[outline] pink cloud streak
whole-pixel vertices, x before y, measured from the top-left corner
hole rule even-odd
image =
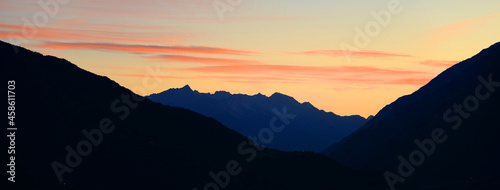
[[[412,55],[387,52],[379,51],[354,51],[334,50],[311,50],[313,51],[308,51],[292,53],[291,54],[313,55],[320,55],[336,57],[341,57],[345,55],[346,54],[350,54],[351,56],[362,57],[409,57],[413,57],[411,56]]]
[[[248,56],[253,55],[258,53],[244,50],[239,50],[223,48],[216,47],[196,46],[170,46],[148,45],[134,45],[124,44],[102,43],[73,43],[51,42],[47,42],[37,47],[52,49],[81,49],[106,50],[123,52],[134,53],[174,53],[207,54],[230,55],[237,55]]]

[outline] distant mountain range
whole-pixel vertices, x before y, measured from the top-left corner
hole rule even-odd
[[[187,84],[184,88],[174,89],[170,89],[160,93],[147,96],[152,101],[171,106],[189,109],[210,117],[214,118],[230,128],[246,136],[257,140],[259,136],[267,135],[264,129],[269,128],[270,122],[277,127],[283,124],[287,124],[281,131],[272,133],[273,138],[264,142],[255,141],[266,147],[287,151],[311,151],[318,152],[326,148],[326,147],[348,135],[363,125],[367,120],[359,115],[349,116],[339,116],[331,112],[326,112],[316,108],[308,102],[300,103],[291,97],[280,93],[275,93],[269,97],[259,93],[255,95],[233,94],[223,91],[218,91],[213,94],[207,93],[200,93],[191,89]],[[284,114],[289,114],[288,119],[280,116]]]
[[[371,170],[385,171],[386,180],[395,188],[402,184],[408,185],[420,189],[500,189],[500,48],[500,43],[496,43],[473,57],[455,65],[445,71],[417,91],[410,95],[402,97],[384,108],[373,118],[357,131],[326,149],[324,153],[344,164],[353,168]]]
[[[4,89],[10,89],[15,92],[15,116],[14,120],[17,131],[2,130],[6,149],[9,145],[7,135],[15,135],[15,154],[4,153],[4,164],[14,162],[16,184],[6,180],[11,174],[3,172],[3,189],[49,189],[53,190],[72,189],[82,190],[97,189],[170,189],[174,190],[190,189],[235,189],[239,190],[262,189],[347,189],[351,190],[372,189],[382,189],[384,185],[382,175],[377,172],[362,172],[345,167],[325,156],[308,152],[285,152],[254,146],[253,142],[223,125],[216,120],[186,109],[167,106],[152,102],[131,92],[106,77],[99,76],[79,68],[66,60],[33,52],[4,42],[0,42],[0,53],[4,67],[4,82],[15,81],[13,87],[5,84]],[[10,156],[15,156],[15,160],[7,162]]]

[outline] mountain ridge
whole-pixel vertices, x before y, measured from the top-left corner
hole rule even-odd
[[[268,147],[286,151],[311,151],[318,152],[324,149],[328,145],[354,131],[364,123],[366,119],[358,115],[346,116],[339,116],[332,112],[328,112],[315,108],[311,103],[307,102],[300,103],[292,97],[278,92],[273,93],[270,97],[258,93],[254,95],[238,94],[234,94],[224,91],[217,91],[214,93],[201,93],[196,90],[192,90],[188,84],[181,88],[174,88],[147,96],[150,100],[167,105],[193,110],[207,116],[212,117],[220,121],[225,125],[238,132],[248,137],[257,136],[262,128],[267,127],[271,119],[276,115],[276,111],[271,111],[276,109],[281,111],[285,109],[292,114],[297,115],[284,130],[273,134],[273,141],[266,146]]]

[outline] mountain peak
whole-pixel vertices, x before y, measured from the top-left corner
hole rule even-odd
[[[182,89],[180,90],[192,91],[191,87],[187,84],[183,87],[179,89]]]
[[[300,103],[292,97],[278,92],[276,92],[269,97],[271,99],[272,99],[276,100],[281,102],[282,101],[286,101],[284,102],[291,103],[293,102]]]
[[[290,96],[277,92],[273,93],[270,97],[285,97],[292,98]]]
[[[314,106],[309,102],[304,102],[301,104],[307,107],[311,107],[314,108]]]
[[[232,94],[226,91],[216,91],[212,96],[214,99],[219,100],[227,99],[231,97],[232,95]]]

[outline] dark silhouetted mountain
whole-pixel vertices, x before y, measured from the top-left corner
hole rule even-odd
[[[176,89],[170,89],[158,94],[154,94],[147,96],[150,100],[171,106],[189,109],[210,117],[214,118],[230,128],[250,138],[259,136],[259,131],[265,128],[269,128],[271,119],[277,116],[273,108],[282,113],[285,108],[288,114],[292,114],[296,117],[289,119],[289,123],[284,130],[274,133],[271,143],[258,143],[267,147],[287,151],[311,151],[318,152],[353,132],[363,125],[366,121],[362,116],[339,116],[331,112],[326,112],[316,108],[308,102],[300,103],[291,97],[280,93],[275,93],[269,97],[265,96],[260,93],[252,96],[241,94],[233,94],[223,91],[218,91],[213,94],[194,91],[187,85],[182,88]]]
[[[66,60],[33,52],[0,41],[0,53],[4,67],[4,89],[8,88],[7,81],[15,80],[15,126],[17,131],[1,130],[7,132],[15,132],[15,161],[16,183],[3,184],[1,189],[77,189],[81,190],[98,189],[169,189],[173,190],[192,189],[278,189],[383,189],[383,179],[381,173],[357,171],[338,164],[330,158],[309,152],[285,152],[269,149],[257,150],[248,139],[213,119],[183,108],[176,108],[155,103],[136,95],[106,77],[96,75],[81,69]],[[64,171],[60,182],[54,171]],[[3,142],[8,141],[7,134],[3,134]],[[226,188],[215,188],[219,183]],[[8,174],[2,171],[5,181]],[[210,188],[202,188],[208,183]],[[8,143],[2,143],[5,149]],[[17,54],[13,47],[17,48]]]
[[[372,170],[388,171],[405,178],[404,184],[419,188],[432,189],[500,189],[500,119],[500,43],[496,43],[478,54],[447,69],[411,95],[404,96],[383,108],[380,112],[357,131],[324,151],[338,161],[353,168]],[[403,165],[410,163],[414,170]],[[422,163],[420,159],[423,152],[424,156]],[[398,167],[402,169],[403,173],[398,172]]]

